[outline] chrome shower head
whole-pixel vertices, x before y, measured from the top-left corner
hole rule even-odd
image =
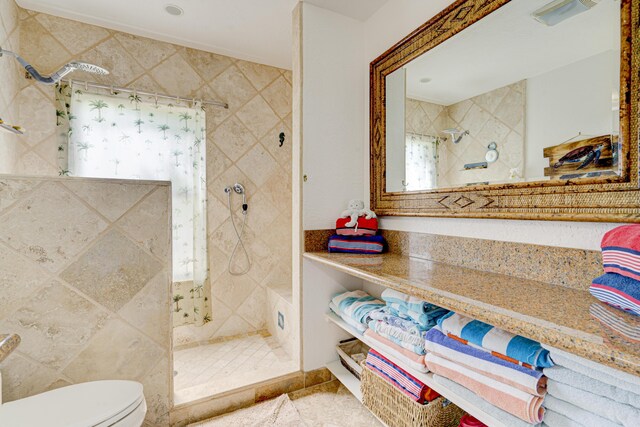
[[[237,194],[241,194],[244,195],[245,191],[245,190],[243,185],[239,183],[235,183],[232,188]]]
[[[60,81],[63,77],[72,72],[78,70],[103,75],[109,74],[108,70],[93,64],[74,61],[65,65],[58,71],[48,76],[42,75],[30,64],[20,56],[14,52],[0,48],[0,57],[6,54],[15,58],[35,80],[43,84],[52,85]]]
[[[78,70],[95,74],[102,75],[108,75],[109,71],[99,66],[90,63],[80,62],[75,61],[68,64],[73,69],[72,71]]]
[[[469,135],[469,131],[468,130],[462,131],[456,128],[450,128],[442,131],[440,132],[448,134],[451,136],[451,139],[454,144],[458,144],[465,135]]]

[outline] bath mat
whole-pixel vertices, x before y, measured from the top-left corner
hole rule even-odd
[[[288,427],[297,427],[305,425],[297,410],[287,395],[284,394],[275,399],[204,421],[189,425],[189,427],[226,427],[230,426],[247,427],[265,427],[269,426]]]

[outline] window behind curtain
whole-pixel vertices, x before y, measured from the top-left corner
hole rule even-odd
[[[186,281],[203,282],[206,277],[206,208],[205,114],[197,104],[192,108],[170,104],[161,104],[153,100],[145,102],[137,95],[109,95],[85,92],[75,85],[72,89],[69,118],[70,132],[68,147],[68,174],[76,176],[144,180],[166,180],[172,182],[173,270],[174,282]]]

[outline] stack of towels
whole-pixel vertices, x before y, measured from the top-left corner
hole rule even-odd
[[[640,316],[640,223],[618,227],[606,233],[601,243],[603,262],[605,274],[593,280],[590,291],[593,296],[603,302],[633,315]]]
[[[366,359],[366,366],[372,371],[391,384],[414,401],[423,404],[429,403],[441,395],[434,391],[401,367],[395,364],[374,349],[370,349]]]
[[[371,313],[384,307],[384,303],[378,300],[361,290],[345,292],[333,297],[329,305],[330,309],[337,315],[342,318],[345,322],[356,330],[361,333],[367,329],[367,323],[369,322]]]
[[[427,372],[424,358],[426,353],[425,346],[425,334],[437,324],[438,319],[445,315],[448,311],[419,299],[391,289],[387,289],[380,295],[387,305],[383,308],[370,313],[370,319],[365,335],[377,343],[379,347],[408,366],[420,372]]]
[[[615,427],[619,426],[636,427],[640,425],[640,378],[556,349],[550,349],[552,357],[557,366],[544,369],[544,373],[548,378],[548,394],[544,403],[546,410],[544,424],[550,427]]]
[[[554,366],[548,351],[537,342],[521,336],[517,336],[484,323],[451,312],[438,320],[438,327],[430,330],[425,337],[427,354],[425,359],[428,369],[436,375],[436,380],[463,394],[476,394],[501,410],[494,409],[487,405],[486,412],[493,412],[497,418],[504,419],[512,426],[537,424],[542,421],[544,413],[542,405],[546,390],[546,380],[541,368]],[[450,383],[456,383],[468,390],[461,390]]]

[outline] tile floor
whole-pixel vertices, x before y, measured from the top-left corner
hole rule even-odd
[[[177,373],[174,377],[174,399],[176,405],[200,399],[297,371],[297,365],[279,344],[275,337],[260,335],[251,335],[245,337],[174,351],[174,369]]]
[[[288,394],[303,422],[303,427],[382,427],[381,423],[343,386],[337,381],[333,381]],[[190,427],[200,426],[202,424],[213,426],[243,425],[255,425],[244,415],[248,413],[247,409],[241,409],[235,412],[217,417],[206,422],[191,424]]]

